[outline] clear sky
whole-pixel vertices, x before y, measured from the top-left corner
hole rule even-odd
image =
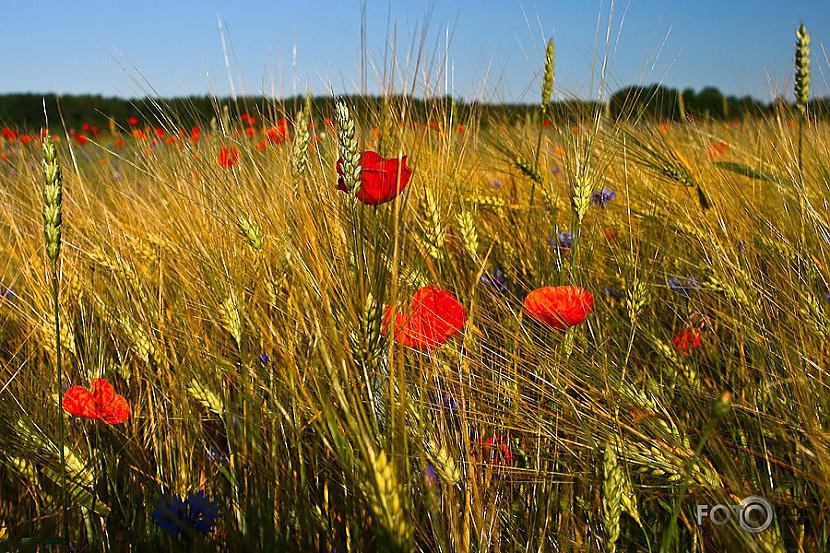
[[[4,31],[0,35],[3,56],[0,92],[93,93],[131,97],[144,95],[152,89],[161,95],[230,94],[229,70],[236,93],[288,95],[310,89],[315,93],[351,93],[361,91],[361,0],[228,1],[210,0],[129,0],[23,1],[3,2]],[[378,92],[383,68],[391,65],[390,41],[395,38],[397,63],[396,92],[409,91],[418,48],[424,50],[419,72],[427,75],[438,91],[465,98],[535,102],[538,95],[534,73],[541,64],[546,36],[553,36],[556,46],[557,88],[568,96],[595,97],[599,65],[592,71],[595,50],[601,55],[608,23],[610,0],[534,0],[520,3],[503,0],[365,0],[368,91]],[[626,0],[615,3],[607,81],[612,90],[628,84],[658,82],[681,88],[714,85],[727,94],[752,95],[768,101],[777,89],[791,95],[794,30],[803,19],[812,35],[814,92],[827,95],[829,59],[821,45],[830,38],[830,0]],[[218,20],[224,21],[228,61],[226,66]],[[426,92],[422,77],[414,91],[421,96]]]

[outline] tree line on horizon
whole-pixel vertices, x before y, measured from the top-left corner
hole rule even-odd
[[[43,127],[45,102],[51,128],[79,129],[84,123],[104,128],[112,122],[123,127],[129,118],[138,117],[144,125],[205,125],[227,106],[230,113],[262,114],[273,120],[290,116],[303,106],[303,97],[293,97],[283,100],[260,97],[221,98],[204,96],[129,99],[96,95],[45,95],[33,93],[0,94],[0,126],[30,129]],[[699,91],[688,89],[681,91],[657,84],[626,87],[614,93],[606,103],[589,100],[574,99],[555,102],[550,112],[553,118],[569,122],[591,117],[599,110],[613,119],[642,119],[672,121],[687,119],[724,120],[753,118],[771,115],[777,108],[794,109],[791,103],[781,99],[766,103],[749,96],[739,97],[723,95],[716,87],[705,87]],[[492,104],[460,101],[449,97],[424,99],[406,98],[410,119],[425,121],[442,120],[452,107],[453,120],[462,123],[474,116],[485,122],[513,123],[538,118],[538,107],[533,104]],[[345,100],[355,107],[357,116],[378,112],[378,104],[401,102],[404,97],[348,96]],[[814,118],[830,119],[830,97],[811,100],[809,110]],[[314,109],[320,117],[330,116],[334,111],[335,97],[316,97],[314,101]]]

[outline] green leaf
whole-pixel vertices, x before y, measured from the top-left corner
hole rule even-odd
[[[783,183],[783,179],[772,173],[758,169],[753,168],[747,165],[737,162],[723,161],[721,162],[713,162],[713,165],[721,169],[729,171],[749,178],[771,182],[779,183]]]

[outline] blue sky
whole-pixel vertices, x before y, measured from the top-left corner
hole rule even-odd
[[[128,0],[49,1],[4,4],[5,30],[0,36],[0,48],[5,52],[0,92],[96,93],[132,97],[154,91],[162,95],[227,94],[231,91],[218,21],[222,20],[235,93],[288,95],[310,89],[315,93],[351,93],[361,90],[361,0],[302,1]],[[395,91],[410,90],[417,48],[424,47],[420,74],[429,76],[433,91],[489,101],[536,101],[538,95],[534,72],[541,65],[546,36],[555,38],[558,92],[568,96],[596,96],[599,67],[591,71],[599,28],[599,50],[602,54],[610,6],[609,0],[470,1],[366,0],[367,86],[377,93],[384,67],[390,66],[388,39],[394,35],[399,69]],[[812,35],[814,91],[828,95],[828,62],[821,45],[830,38],[830,1],[824,0],[628,0],[615,3],[607,84],[612,91],[626,84],[658,82],[681,88],[714,85],[727,93],[768,99],[779,89],[791,94],[794,30],[803,19]],[[420,77],[415,93],[429,92]]]

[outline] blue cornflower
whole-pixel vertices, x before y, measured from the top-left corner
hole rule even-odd
[[[206,454],[209,461],[215,464],[223,465],[227,465],[229,460],[228,454],[222,450],[209,448],[206,450]]]
[[[738,243],[737,247],[739,252],[743,253],[746,249],[746,245],[744,241],[745,240],[740,240]]]
[[[670,288],[673,292],[678,293],[688,298],[690,292],[694,289],[698,287],[698,280],[692,275],[685,278],[673,277],[667,281]]]
[[[623,296],[623,293],[617,285],[612,285],[604,287],[604,292],[606,296],[611,299],[617,300],[621,300]]]
[[[504,274],[500,267],[497,266],[493,273],[486,273],[481,276],[480,282],[486,286],[490,286],[502,294],[507,292],[508,288]]]
[[[175,494],[168,498],[161,497],[156,508],[151,514],[151,517],[161,529],[174,536],[188,541],[195,535],[204,535],[210,532],[213,526],[219,517],[219,509],[217,504],[211,500],[202,490],[194,494],[189,494],[183,499]]]
[[[607,188],[603,187],[600,191],[594,191],[592,197],[592,204],[604,207],[615,198],[617,194],[613,191]]]
[[[446,409],[452,412],[456,412],[458,409],[458,404],[454,397],[450,393],[439,392],[438,394],[437,403],[440,408]]]
[[[828,303],[830,303],[830,290],[829,290],[825,292],[825,298]]]
[[[439,479],[437,474],[432,464],[428,464],[425,470],[425,478],[427,485],[431,486],[435,486],[439,483]]]
[[[493,179],[495,180],[490,181],[489,186],[492,188],[497,190],[502,188],[503,186],[503,182],[497,179]]]
[[[7,299],[11,298],[14,294],[14,288],[10,286],[10,287],[4,289],[0,289],[0,299]]]
[[[554,174],[560,174],[563,170],[561,166],[554,166],[551,168],[551,172]]]
[[[558,234],[558,244],[550,235],[547,239],[548,246],[552,248],[557,247],[560,249],[568,249],[572,247],[573,238],[572,237],[572,233],[563,231]]]
[[[263,352],[260,355],[260,360],[263,364],[267,364],[270,362],[270,358],[267,353]]]

